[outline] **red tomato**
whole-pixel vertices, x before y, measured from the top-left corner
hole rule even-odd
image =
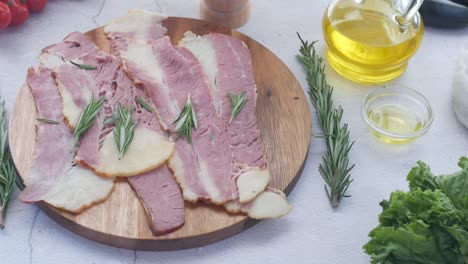
[[[19,25],[23,23],[28,19],[29,15],[29,11],[27,6],[23,4],[23,1],[17,0],[10,0],[6,2],[9,7],[12,15],[12,20],[10,24],[10,25],[14,26]]]
[[[26,0],[26,4],[30,12],[38,12],[42,10],[45,6],[47,4],[48,0]]]
[[[0,31],[6,28],[10,23],[12,19],[12,15],[10,10],[8,6],[4,3],[0,2]]]

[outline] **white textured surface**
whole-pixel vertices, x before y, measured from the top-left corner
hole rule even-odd
[[[233,263],[276,263],[353,264],[368,263],[369,259],[360,248],[368,240],[367,234],[377,223],[377,215],[380,211],[378,203],[394,189],[406,189],[405,175],[419,158],[430,164],[436,173],[455,171],[457,159],[462,155],[468,155],[468,131],[456,120],[451,103],[451,84],[459,53],[468,34],[468,30],[446,31],[427,29],[422,46],[412,61],[407,71],[396,83],[403,83],[422,92],[432,104],[436,115],[433,128],[426,136],[409,145],[391,146],[379,142],[369,134],[360,117],[360,104],[369,89],[346,81],[329,71],[329,81],[336,86],[334,99],[346,109],[344,120],[349,123],[352,136],[357,142],[350,156],[356,167],[352,173],[355,180],[348,191],[353,197],[343,201],[340,209],[332,210],[328,204],[317,168],[324,149],[323,141],[313,137],[309,158],[302,176],[289,198],[295,207],[290,215],[282,219],[262,222],[241,234],[206,247],[176,252],[137,252],[109,247],[85,239],[71,233],[51,220],[32,205],[25,205],[13,198],[7,221],[7,228],[0,232],[0,263],[16,264],[33,263],[111,264],[116,263],[200,263],[204,264]],[[99,16],[95,16],[100,9],[101,0],[50,0],[43,13],[31,17],[25,25],[0,33],[0,93],[11,106],[19,88],[24,80],[28,66],[34,64],[41,48],[60,40],[68,33],[75,30],[84,32],[126,12],[130,8],[144,8],[161,11],[173,16],[198,17],[198,0],[171,0],[163,1],[139,0],[127,1],[107,0]],[[319,48],[323,51],[323,39],[321,33],[321,19],[328,0],[297,0],[283,1],[253,0],[253,12],[249,23],[240,29],[272,50],[289,66],[305,89],[306,85],[304,73],[294,57],[299,47],[296,30],[309,40],[320,40]],[[314,133],[320,132],[314,115]]]
[[[454,109],[460,122],[466,127],[468,128],[468,43],[466,43],[463,53],[460,58],[457,70],[455,76],[453,84],[453,95]]]

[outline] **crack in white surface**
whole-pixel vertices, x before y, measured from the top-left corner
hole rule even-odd
[[[32,240],[32,235],[35,225],[37,217],[39,214],[40,209],[38,208],[37,207],[35,214],[31,227],[29,234],[28,241],[29,246],[30,250],[29,259],[29,264],[32,264],[33,249]]]
[[[97,19],[100,15],[103,9],[106,2],[106,0],[102,0],[101,4],[97,13],[95,13],[97,14],[93,16],[92,19],[95,25],[98,27],[100,26],[98,22],[96,21],[96,17]]]
[[[135,249],[134,252],[133,264],[136,264],[137,258],[137,252]]]
[[[167,6],[167,2],[163,0],[154,0],[154,2],[156,6],[157,11],[161,13],[166,13]]]

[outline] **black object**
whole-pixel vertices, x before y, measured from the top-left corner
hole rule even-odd
[[[423,3],[419,11],[421,14],[425,25],[441,28],[459,28],[468,27],[468,0],[427,0],[423,2]]]
[[[461,5],[463,5],[467,7],[468,7],[468,0],[454,0],[451,2],[457,3]]]

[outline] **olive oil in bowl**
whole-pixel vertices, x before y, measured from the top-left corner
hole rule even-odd
[[[356,82],[368,84],[377,84],[386,82],[396,78],[405,71],[408,61],[420,46],[424,30],[423,25],[417,13],[409,23],[404,25],[399,23],[393,7],[388,1],[378,0],[367,0],[363,1],[349,0],[341,0],[330,6],[323,19],[323,31],[327,46],[327,58],[330,65],[342,76]],[[361,2],[358,6],[357,2]]]
[[[377,127],[383,131],[386,131],[397,134],[411,134],[417,132],[423,128],[423,120],[417,115],[409,109],[402,105],[388,104],[383,104],[369,110],[367,113],[369,120]],[[414,139],[396,139],[393,137],[374,131],[372,131],[376,137],[387,143],[406,143]]]
[[[424,135],[430,129],[434,116],[430,104],[421,94],[411,89],[404,87],[391,86],[386,88],[377,88],[372,90],[366,98],[362,106],[362,116],[369,129],[377,138],[386,143],[397,144],[403,144],[414,140]]]

